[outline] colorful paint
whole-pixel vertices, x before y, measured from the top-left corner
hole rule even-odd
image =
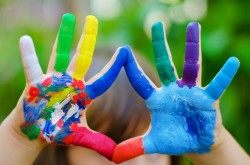
[[[110,160],[119,163],[143,154],[158,153],[173,155],[177,155],[189,153],[204,153],[209,152],[214,142],[214,134],[216,113],[213,104],[223,93],[232,80],[239,66],[239,61],[233,57],[229,59],[208,86],[204,89],[196,84],[200,68],[200,30],[199,23],[189,23],[187,30],[186,51],[183,75],[182,79],[178,79],[174,67],[164,34],[164,27],[162,23],[157,23],[153,26],[152,31],[153,45],[157,70],[163,86],[158,88],[147,78],[134,58],[131,49],[127,46],[122,48],[113,56],[111,60],[105,67],[91,82],[86,84],[82,79],[85,75],[91,63],[96,40],[98,22],[96,18],[92,16],[87,18],[86,26],[84,32],[84,36],[81,40],[77,54],[76,68],[72,76],[66,73],[69,62],[69,55],[74,31],[75,21],[75,17],[69,13],[63,16],[59,31],[54,70],[58,72],[51,75],[44,76],[37,82],[38,77],[30,76],[30,72],[26,73],[28,78],[36,79],[35,83],[29,81],[27,94],[23,101],[24,118],[25,122],[21,126],[22,132],[31,140],[39,138],[49,143],[64,145],[76,145],[86,147],[95,150]],[[80,124],[81,114],[91,102],[91,101],[105,92],[113,83],[123,66],[132,85],[139,95],[144,99],[152,117],[150,130],[143,136],[133,138],[123,142],[117,146],[113,140],[102,134],[91,130],[87,127]],[[34,51],[30,39],[26,37],[21,42],[27,42],[27,55]],[[26,58],[24,61],[25,65],[31,63]]]
[[[31,140],[39,138],[49,143],[64,145],[76,145],[86,147],[95,150],[111,160],[112,156],[113,150],[116,145],[111,139],[102,134],[93,131],[86,127],[80,125],[81,111],[85,110],[92,100],[89,96],[88,92],[85,87],[84,82],[74,79],[65,73],[61,73],[51,77],[47,78],[40,83],[35,84],[29,88],[29,96],[23,100],[23,106],[25,123],[21,125],[22,132]],[[105,142],[106,146],[102,146]]]
[[[29,88],[29,97],[24,99],[23,104],[25,123],[21,126],[22,130],[29,138],[31,140],[38,138],[38,136],[44,140],[50,143],[65,144],[64,139],[70,134],[72,134],[70,127],[73,123],[80,123],[80,111],[85,109],[87,105],[91,102],[91,99],[86,92],[85,87],[82,81],[73,79],[68,75],[62,72],[62,74],[54,76],[47,78],[41,82]],[[30,129],[37,130],[29,133]],[[38,128],[42,131],[37,131]]]
[[[157,89],[142,71],[133,57],[132,51],[127,47],[123,48],[123,52],[127,55],[127,59],[124,64],[124,67],[130,82],[140,96],[145,99],[146,104],[152,117],[150,130],[143,136],[133,138],[118,144],[113,153],[113,161],[119,163],[143,154],[158,153],[172,155],[179,155],[189,153],[209,153],[214,142],[214,132],[216,121],[216,111],[213,105],[216,100],[221,96],[232,80],[239,67],[239,62],[236,57],[231,57],[225,64],[220,71],[205,89],[197,85],[196,83],[199,72],[200,40],[199,23],[189,23],[187,30],[187,40],[186,51],[183,75],[182,79],[176,81],[176,77],[168,48],[163,36],[165,34],[162,23],[156,23],[153,27],[152,34],[157,70],[163,86]]]
[[[116,144],[112,139],[102,134],[89,129],[88,127],[81,124],[80,119],[84,111],[94,98],[100,95],[108,89],[116,78],[124,62],[118,60],[123,58],[118,58],[113,61],[114,64],[108,69],[103,71],[93,82],[86,85],[82,79],[85,75],[91,63],[96,40],[98,21],[94,16],[87,16],[86,23],[83,36],[80,42],[77,55],[76,67],[72,77],[66,72],[69,62],[70,53],[75,23],[75,17],[71,14],[65,14],[62,19],[58,35],[55,62],[54,70],[58,72],[44,76],[42,73],[36,76],[36,80],[28,83],[28,90],[26,96],[23,101],[24,118],[25,122],[20,126],[23,133],[31,140],[40,139],[49,143],[60,145],[75,145],[89,148],[98,152],[110,160],[112,159],[112,154]],[[25,58],[28,55],[34,57],[35,51],[31,38],[26,36],[20,40],[25,66],[26,68],[26,63],[32,63]],[[28,79],[33,75],[25,69]],[[37,67],[40,67],[36,57]]]

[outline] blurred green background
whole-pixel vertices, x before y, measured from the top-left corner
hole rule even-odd
[[[220,102],[224,125],[237,140],[246,151],[250,154],[250,91],[249,87],[250,75],[250,2],[249,0],[182,0],[128,0],[124,1],[118,0],[76,0],[72,1],[60,0],[27,0],[23,1],[19,0],[1,0],[0,3],[0,99],[0,123],[8,115],[15,106],[24,87],[25,83],[24,75],[18,45],[19,38],[26,33],[33,38],[40,63],[45,72],[51,51],[55,40],[62,14],[68,12],[75,14],[77,18],[76,33],[74,39],[73,48],[76,47],[81,34],[84,23],[85,16],[91,14],[95,15],[99,20],[99,29],[97,43],[97,48],[101,49],[107,47],[111,47],[115,51],[116,48],[123,45],[129,45],[135,50],[141,53],[153,62],[153,52],[151,44],[151,25],[157,21],[164,21],[166,28],[168,41],[179,76],[181,77],[185,46],[185,34],[187,23],[191,21],[196,21],[200,22],[202,29],[201,35],[202,39],[203,71],[203,86],[209,83],[230,55],[238,57],[241,63],[240,69],[232,83],[224,94]]]

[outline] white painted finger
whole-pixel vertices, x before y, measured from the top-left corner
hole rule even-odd
[[[26,36],[22,36],[20,40],[20,49],[22,57],[22,60],[26,77],[26,81],[29,82],[35,82],[39,80],[42,77],[43,73],[38,60],[35,50],[33,42],[31,38],[32,37]]]

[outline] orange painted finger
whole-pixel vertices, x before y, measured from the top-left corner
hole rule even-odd
[[[131,139],[130,139],[123,142],[117,145],[115,149],[114,148],[113,156],[112,160],[116,163],[121,163],[128,160],[144,154],[144,150],[143,144],[142,137],[136,137]]]

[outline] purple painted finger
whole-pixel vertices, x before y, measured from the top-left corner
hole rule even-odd
[[[198,76],[200,66],[199,62],[200,50],[200,27],[198,23],[196,22],[192,22],[187,25],[186,43],[185,62],[184,61],[183,75],[181,80],[179,81],[178,82],[179,86],[182,86],[186,85],[189,87],[195,86],[196,84],[196,80]]]

